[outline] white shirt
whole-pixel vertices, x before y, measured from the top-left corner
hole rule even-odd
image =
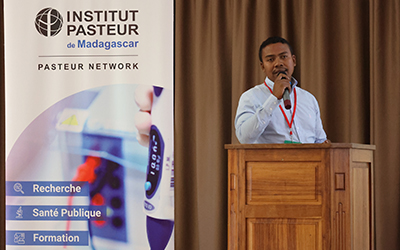
[[[239,101],[235,121],[236,136],[241,143],[281,143],[288,142],[313,143],[323,143],[327,138],[321,122],[319,106],[315,97],[310,93],[296,86],[298,81],[292,78],[293,85],[290,95],[292,106],[290,110],[285,110],[282,99],[278,100],[271,92],[274,85],[272,81],[266,78],[264,83],[256,86],[243,93]],[[292,128],[291,130],[282,112],[285,112],[287,118],[290,124],[295,107],[296,107],[295,115],[293,119]],[[297,95],[297,102],[295,105],[295,92]],[[270,88],[269,90],[265,84],[266,83]],[[278,107],[282,105],[282,110]],[[292,131],[292,136],[289,132]]]

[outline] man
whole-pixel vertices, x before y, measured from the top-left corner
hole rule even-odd
[[[241,143],[318,143],[329,142],[326,137],[320,117],[320,112],[318,103],[313,95],[297,86],[297,80],[292,77],[296,63],[296,58],[289,43],[284,39],[280,37],[270,37],[261,44],[259,52],[259,56],[261,68],[266,76],[264,83],[258,85],[243,93],[239,101],[235,121],[236,135]],[[291,105],[291,109],[286,109],[282,101],[285,89],[289,91]]]

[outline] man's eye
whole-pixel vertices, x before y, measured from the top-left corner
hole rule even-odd
[[[289,56],[285,55],[282,55],[281,58],[283,59],[285,59]]]
[[[267,59],[268,62],[272,62],[275,61],[271,58]]]

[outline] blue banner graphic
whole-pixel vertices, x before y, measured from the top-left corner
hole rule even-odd
[[[10,181],[6,181],[6,195],[9,196],[73,196],[89,196],[89,190],[87,182],[42,182]]]
[[[103,220],[106,216],[106,206],[18,206],[6,205],[6,220],[90,220]]]
[[[37,245],[38,246],[42,245],[45,246],[66,246],[70,245],[77,246],[88,246],[88,231],[26,231],[6,231],[6,245],[31,246]]]

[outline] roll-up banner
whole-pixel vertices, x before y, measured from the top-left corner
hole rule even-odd
[[[174,164],[173,83],[174,0],[131,1],[33,0],[4,0],[5,82],[6,126],[6,249],[174,249]]]

